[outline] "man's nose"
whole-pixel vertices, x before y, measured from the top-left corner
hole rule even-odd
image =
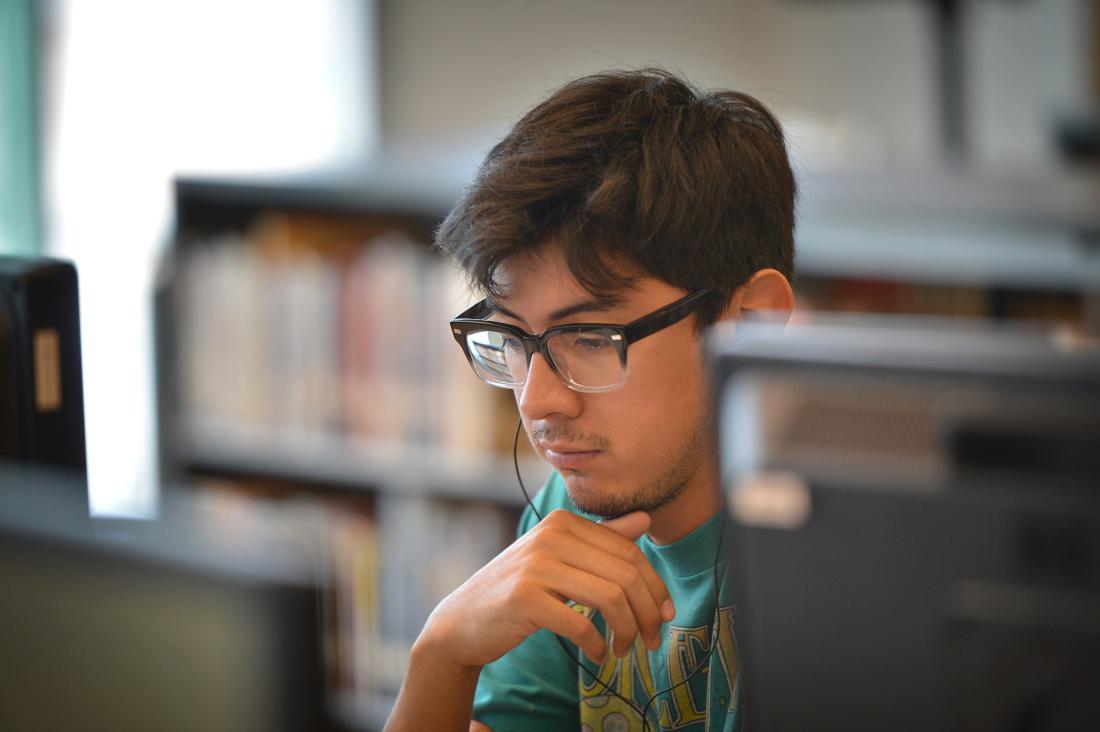
[[[570,417],[578,416],[581,406],[581,394],[567,387],[540,354],[536,353],[531,358],[525,384],[517,394],[518,409],[526,421],[544,419],[555,413]]]

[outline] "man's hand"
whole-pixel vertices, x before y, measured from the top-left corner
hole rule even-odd
[[[613,653],[624,657],[640,634],[649,649],[659,648],[661,623],[673,619],[675,611],[666,586],[634,542],[651,525],[648,514],[636,512],[599,524],[563,510],[555,510],[440,603],[431,616],[417,644],[428,643],[438,657],[461,667],[480,667],[499,658],[541,627],[574,641],[590,659],[603,662],[607,649],[603,638],[589,619],[573,610],[566,601],[573,601],[599,610],[613,632]]]
[[[385,730],[392,732],[422,730],[468,732],[485,729],[471,720],[472,702],[481,668],[508,652],[541,627],[572,640],[591,658],[602,663],[608,648],[590,620],[571,608],[569,600],[600,610],[614,635],[613,652],[620,656],[627,654],[639,633],[651,649],[659,647],[661,624],[676,615],[667,588],[634,542],[650,525],[649,515],[638,511],[601,524],[557,509],[437,605],[413,648],[408,674]]]

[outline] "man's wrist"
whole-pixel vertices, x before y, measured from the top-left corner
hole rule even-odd
[[[410,658],[410,666],[415,665],[423,667],[428,664],[439,666],[439,672],[461,676],[464,680],[471,676],[476,679],[483,666],[464,664],[452,657],[450,650],[453,640],[447,630],[438,623],[429,621],[413,645]]]
[[[467,732],[472,708],[472,702],[481,670],[481,666],[463,666],[448,657],[442,635],[429,623],[412,647],[408,672],[393,712],[386,726],[387,732],[401,732],[426,729]]]

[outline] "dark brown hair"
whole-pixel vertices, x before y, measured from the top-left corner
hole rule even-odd
[[[561,247],[571,272],[581,285],[595,294],[613,293],[632,284],[621,263],[689,291],[710,287],[723,295],[700,311],[699,324],[712,323],[733,294],[755,271],[771,267],[793,278],[795,181],[788,159],[782,129],[775,117],[754,97],[728,90],[700,91],[672,73],[658,69],[602,72],[569,82],[524,116],[488,154],[473,182],[436,232],[436,246],[456,260],[476,287],[490,295],[503,295],[494,275],[502,262],[554,240]]]

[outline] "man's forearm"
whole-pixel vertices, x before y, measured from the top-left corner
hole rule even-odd
[[[434,653],[430,642],[422,638],[413,646],[408,673],[392,713],[385,727],[386,732],[414,732],[426,730],[465,732],[469,731],[473,699],[481,667],[458,666],[442,659]]]

